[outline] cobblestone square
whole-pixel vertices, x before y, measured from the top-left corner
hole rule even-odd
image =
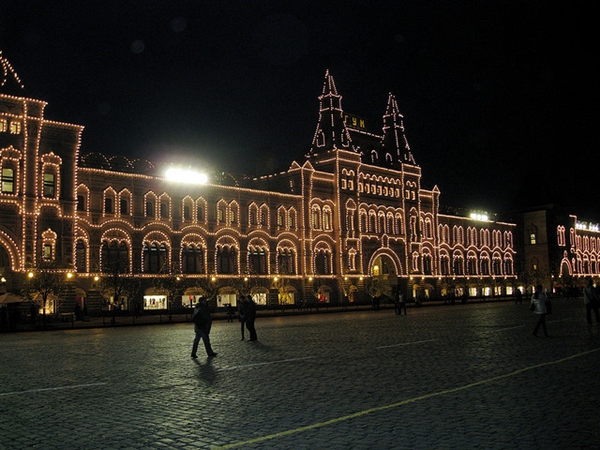
[[[587,325],[582,300],[554,299],[554,314],[548,317],[549,339],[532,337],[535,320],[526,303],[516,305],[511,302],[411,308],[406,316],[397,316],[389,309],[282,317],[258,317],[258,342],[240,341],[239,322],[215,321],[211,337],[217,358],[189,358],[193,332],[192,324],[180,324],[0,334],[0,449],[91,449],[208,449],[212,448],[271,449],[600,449],[598,402],[600,395],[600,327]]]

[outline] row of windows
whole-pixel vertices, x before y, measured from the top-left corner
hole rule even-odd
[[[478,259],[474,257],[467,258],[466,263],[462,255],[453,257],[451,261],[448,255],[440,255],[440,273],[442,276],[463,275],[471,276],[484,275],[498,276],[513,275],[513,261],[509,257],[502,260],[499,258],[493,258],[490,262],[490,258],[482,258]],[[428,255],[423,255],[424,274],[431,274],[431,257]]]
[[[363,193],[376,195],[393,198],[401,198],[401,188],[373,183],[364,182],[358,182],[358,192]],[[404,198],[407,200],[416,200],[417,192],[416,183],[407,182],[407,186],[404,192]],[[351,178],[341,178],[341,189],[348,190],[354,190],[354,180]]]
[[[0,118],[0,132],[8,132],[11,134],[20,134],[22,130],[22,124],[20,120],[16,120],[14,119],[9,121],[8,119],[4,118]]]
[[[113,272],[126,273],[130,272],[130,252],[128,246],[123,242],[110,241],[112,242],[104,242],[101,248],[101,271],[106,272]],[[168,255],[168,246],[164,243],[144,243],[142,253],[143,262],[142,269],[144,273],[158,273],[162,271],[169,260]],[[191,244],[183,244],[180,250],[181,269],[183,273],[192,274],[206,274],[205,250],[201,245]],[[238,274],[238,250],[233,247],[224,246],[216,249],[216,270],[218,274]],[[267,251],[263,248],[248,248],[246,270],[251,274],[268,274]],[[292,249],[280,248],[277,252],[277,274],[297,274],[296,252]],[[76,245],[76,262],[77,270],[81,272],[87,272],[87,251],[85,243],[79,239]],[[51,247],[47,251],[52,252]],[[50,253],[46,259],[50,259]]]
[[[0,185],[2,194],[17,194],[17,186],[15,169],[8,167],[2,167]],[[50,171],[43,173],[42,181],[43,183],[42,188],[42,195],[46,198],[55,198],[57,194],[56,183],[56,176],[54,172]]]
[[[173,216],[170,197],[163,195],[161,197],[147,196],[144,205],[144,217],[170,220]],[[130,192],[126,192],[115,195],[104,195],[103,211],[104,215],[112,215],[127,216],[132,215]],[[219,200],[216,207],[216,222],[225,225],[235,225],[239,223],[239,208],[236,202],[227,203]],[[205,212],[206,202],[202,200],[196,202],[186,199],[182,205],[182,214],[181,218],[185,221],[206,222]],[[268,206],[264,204],[259,206],[253,203],[248,208],[248,226],[268,226],[270,211]],[[297,221],[295,208],[280,207],[277,211],[277,228],[295,229]],[[81,188],[77,195],[77,211],[86,213],[88,209],[88,192]]]
[[[455,245],[475,246],[488,247],[512,248],[513,244],[513,236],[511,231],[489,230],[485,228],[479,230],[473,227],[468,227],[466,234],[466,243],[465,240],[465,231],[463,227],[455,225],[452,229],[452,238],[450,235],[450,229],[448,225],[440,224],[438,228],[440,242]]]

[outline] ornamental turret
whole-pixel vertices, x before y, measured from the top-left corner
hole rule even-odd
[[[338,94],[333,78],[327,69],[324,82],[322,93],[319,97],[319,118],[310,151],[307,157],[323,151],[338,149],[351,151],[355,151],[353,144],[343,118],[343,110],[341,104],[342,97]]]
[[[401,164],[404,163],[416,165],[415,161],[406,138],[403,122],[403,116],[399,111],[396,99],[392,93],[390,93],[388,99],[386,111],[383,117],[383,127],[382,150],[386,160],[391,160],[396,168],[400,168]]]

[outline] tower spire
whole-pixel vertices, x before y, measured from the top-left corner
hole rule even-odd
[[[384,152],[390,155],[394,163],[399,165],[403,163],[416,164],[406,138],[403,122],[403,116],[400,112],[394,95],[389,93],[386,111],[383,117],[383,134],[382,145]]]
[[[339,95],[333,78],[327,69],[325,76],[322,93],[319,97],[319,117],[317,126],[309,154],[307,156],[326,150],[339,149],[355,151],[350,135],[345,125],[343,117],[343,110],[341,104],[342,96]]]
[[[24,87],[19,77],[9,61],[2,54],[2,50],[0,50],[0,92],[9,94],[13,94],[20,95]]]

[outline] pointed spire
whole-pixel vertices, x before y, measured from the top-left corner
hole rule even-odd
[[[2,54],[2,50],[0,50],[0,92],[11,94],[20,94],[20,92],[24,87],[19,77],[8,60]]]
[[[327,150],[336,149],[342,149],[351,151],[355,151],[350,136],[343,119],[343,110],[341,104],[342,97],[338,94],[333,78],[327,69],[325,76],[322,93],[319,97],[319,119],[309,154],[307,156]]]
[[[385,113],[383,117],[383,135],[382,144],[385,153],[390,153],[394,163],[403,163],[416,164],[406,138],[403,122],[403,116],[400,112],[394,95],[389,93],[388,101]]]

